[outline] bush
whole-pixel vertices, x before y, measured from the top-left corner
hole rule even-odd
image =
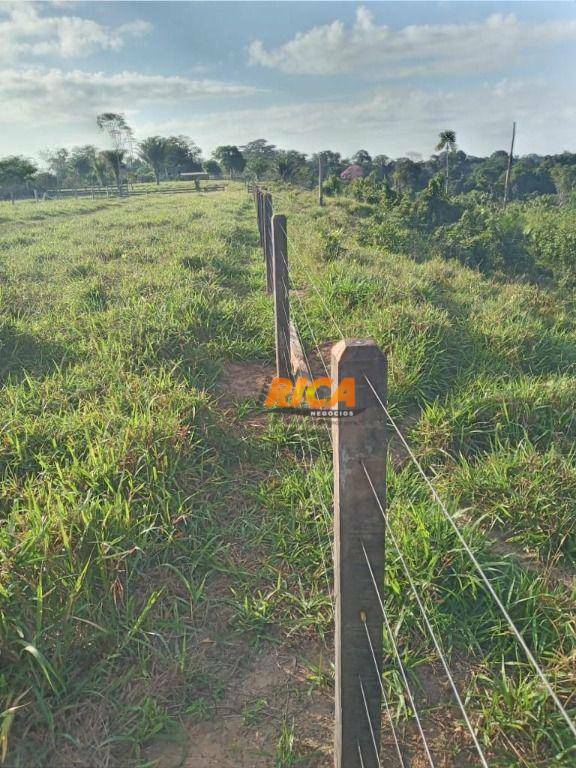
[[[527,214],[524,232],[528,241],[530,250],[537,265],[551,273],[555,278],[572,281],[576,267],[576,207],[555,208],[541,204],[538,200]]]
[[[345,230],[341,229],[323,230],[319,232],[321,244],[320,256],[325,262],[333,261],[345,254],[346,250],[342,243]]]
[[[506,211],[499,211],[486,206],[474,205],[465,210],[455,223],[439,227],[434,234],[434,244],[439,254],[445,258],[455,258],[462,263],[485,272],[502,271],[515,274],[533,273],[534,263],[529,253],[528,244],[523,230],[521,218],[516,210],[511,208]]]
[[[342,181],[337,174],[330,174],[324,182],[323,187],[324,193],[328,196],[336,196],[340,194],[342,190],[343,185]]]

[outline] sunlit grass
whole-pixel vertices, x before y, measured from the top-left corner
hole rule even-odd
[[[274,362],[272,304],[266,295],[252,202],[239,184],[223,192],[0,205],[0,521],[0,754],[5,748],[14,766],[42,766],[57,758],[81,766],[142,764],[142,749],[159,734],[173,735],[183,716],[207,716],[223,685],[203,664],[197,637],[219,617],[219,632],[245,636],[252,645],[313,635],[328,638],[331,627],[329,518],[332,488],[329,442],[322,429],[275,418],[258,429],[247,426],[253,403],[237,411],[219,402],[216,383],[226,360]],[[422,263],[360,244],[366,211],[332,200],[320,211],[309,193],[279,187],[274,193],[276,211],[288,214],[291,273],[312,330],[295,299],[291,305],[307,349],[346,336],[372,336],[390,355],[390,412],[405,422],[407,434],[523,634],[567,702],[574,679],[575,632],[573,595],[538,572],[524,570],[513,557],[495,554],[489,543],[494,532],[542,565],[574,566],[574,474],[572,402],[575,390],[576,327],[569,296],[518,283],[495,282],[453,263],[436,260]],[[434,507],[412,466],[398,460],[389,469],[390,520],[421,596],[452,660],[460,667],[473,717],[496,765],[569,766],[576,760],[565,725],[558,719],[450,527]],[[435,657],[393,546],[389,542],[386,599],[412,680]],[[277,737],[277,765],[298,764],[297,731],[286,722]],[[401,720],[409,714],[388,644],[384,678]],[[508,737],[518,746],[520,758],[509,751]]]

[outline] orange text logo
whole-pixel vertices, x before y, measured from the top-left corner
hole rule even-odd
[[[294,382],[287,378],[274,377],[267,394],[264,404],[267,408],[272,408],[301,411],[305,409],[315,412],[322,411],[311,415],[354,415],[347,412],[353,410],[356,404],[355,381],[352,377],[342,379],[338,386],[334,386],[331,378],[327,377],[316,378],[311,381],[305,377],[299,377]]]

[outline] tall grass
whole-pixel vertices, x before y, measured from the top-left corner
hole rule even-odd
[[[331,551],[323,510],[331,504],[329,445],[322,431],[279,419],[250,426],[256,399],[234,406],[218,384],[226,361],[274,363],[272,305],[265,293],[252,204],[239,184],[221,193],[0,206],[0,414],[0,750],[9,766],[145,765],[147,745],[161,735],[174,737],[186,717],[210,717],[223,685],[216,668],[205,661],[206,633],[225,645],[239,635],[254,644],[330,634],[332,611],[325,578]],[[561,563],[569,572],[574,563],[574,468],[572,407],[576,337],[571,293],[487,278],[454,262],[435,259],[424,263],[361,243],[367,212],[337,200],[317,210],[312,194],[279,187],[274,194],[275,210],[289,215],[291,273],[313,331],[299,321],[307,348],[337,340],[340,328],[347,336],[373,336],[390,357],[390,412],[402,420],[411,443],[464,528],[475,552],[522,632],[573,712],[575,630],[573,594],[551,581],[546,566]],[[391,523],[416,584],[468,695],[466,699],[494,765],[571,766],[576,758],[570,739],[446,522],[436,512],[418,476],[401,455],[394,455],[389,477]],[[434,666],[434,653],[392,546],[388,548],[386,599],[411,681]],[[388,644],[384,678],[400,720],[409,715]],[[289,764],[299,733],[284,723],[273,759]],[[496,554],[491,541],[496,533],[511,546],[512,555]],[[530,554],[536,569],[526,570],[514,551]]]

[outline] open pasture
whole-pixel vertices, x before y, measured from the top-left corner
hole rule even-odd
[[[0,204],[0,554],[0,752],[9,766],[144,766],[163,753],[166,739],[180,746],[162,764],[176,766],[208,723],[225,717],[235,680],[269,662],[275,646],[292,649],[302,669],[283,700],[275,689],[240,702],[238,748],[246,766],[331,765],[331,733],[318,709],[331,700],[330,532],[324,515],[332,500],[331,448],[323,430],[301,421],[262,416],[257,397],[274,363],[273,307],[266,293],[252,202],[240,183],[229,183],[225,192]],[[423,263],[363,242],[363,208],[346,198],[317,209],[312,193],[277,185],[275,210],[289,214],[290,256],[298,330],[311,355],[345,336],[372,337],[389,355],[389,407],[459,524],[480,563],[567,707],[574,717],[575,652],[576,466],[573,452],[576,334],[572,292],[483,276],[455,262],[432,259]],[[399,549],[454,666],[482,745],[494,766],[574,766],[576,759],[571,734],[552,706],[425,486],[397,443],[392,442],[388,478],[390,523]],[[389,541],[384,599],[438,765],[474,765],[455,706],[447,709],[438,666],[395,546]],[[386,637],[383,683],[414,766],[423,758]],[[233,752],[219,755],[223,766],[233,765]],[[383,745],[393,753],[387,730]]]

